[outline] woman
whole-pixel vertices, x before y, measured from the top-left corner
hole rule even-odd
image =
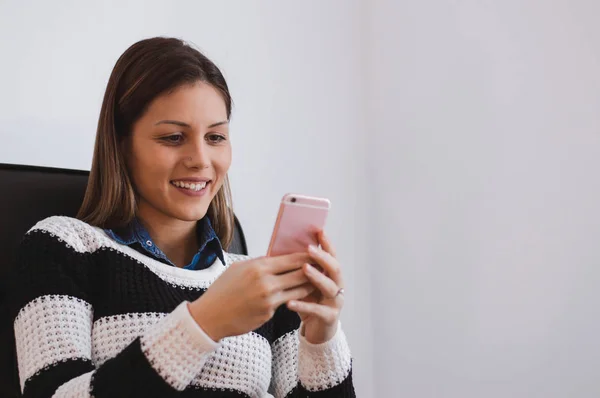
[[[306,252],[277,257],[250,259],[225,252],[232,239],[233,216],[227,173],[232,159],[228,124],[231,112],[231,98],[225,81],[217,66],[197,51],[178,39],[154,38],[135,43],[118,60],[111,75],[101,109],[89,183],[78,218],[51,217],[38,223],[27,233],[20,248],[14,322],[20,382],[25,397],[115,397],[119,396],[194,397],[354,397],[350,351],[338,321],[343,302],[343,278],[331,244],[323,233],[318,234],[321,248],[313,247]],[[318,264],[325,272],[317,272],[309,263]]]

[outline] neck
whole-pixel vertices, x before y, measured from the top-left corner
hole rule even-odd
[[[144,211],[140,208],[137,215],[138,219],[147,230],[155,244],[162,250],[170,261],[177,266],[181,268],[190,263],[193,257],[199,249],[197,240],[196,221],[185,221],[173,218],[155,211],[154,212]]]

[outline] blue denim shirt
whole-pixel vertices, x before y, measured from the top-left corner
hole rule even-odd
[[[184,269],[197,270],[204,269],[210,267],[218,257],[224,265],[225,264],[224,255],[220,241],[213,228],[207,216],[197,222],[197,229],[199,250],[194,256],[190,264],[186,265]],[[167,257],[162,250],[155,245],[145,227],[135,218],[127,227],[120,229],[105,229],[104,231],[113,239],[119,243],[129,246],[141,252],[140,247],[144,250],[144,254],[149,255],[162,262],[175,266]]]

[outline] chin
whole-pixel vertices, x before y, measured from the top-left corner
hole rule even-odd
[[[204,211],[182,212],[181,211],[175,212],[174,216],[178,219],[182,220],[183,221],[197,221],[203,218],[207,213],[208,208]]]
[[[169,216],[176,219],[189,222],[199,220],[203,218],[206,214],[208,210],[209,205],[201,205],[197,204],[194,206],[180,204],[179,206],[175,203],[171,203],[165,207],[163,212]]]

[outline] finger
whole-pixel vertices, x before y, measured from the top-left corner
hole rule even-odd
[[[322,294],[319,290],[315,288],[315,290],[309,295],[301,299],[301,300],[306,302],[310,302],[319,303],[322,298]]]
[[[299,300],[304,298],[308,296],[317,289],[310,283],[305,284],[291,289],[285,290],[280,292],[275,295],[275,300],[277,307],[291,300]]]
[[[312,259],[325,270],[327,274],[340,288],[343,287],[343,283],[339,263],[336,258],[329,253],[315,246],[311,245],[309,248],[309,254]]]
[[[291,271],[286,273],[273,276],[273,280],[277,290],[285,290],[306,284],[309,280],[303,269],[297,269],[299,270]]]
[[[319,271],[314,267],[306,263],[303,269],[306,276],[311,283],[322,293],[324,297],[331,299],[335,298],[339,288],[335,282],[331,279]]]
[[[280,274],[299,269],[303,266],[303,264],[310,260],[310,256],[305,252],[301,253],[297,253],[279,256],[269,257],[264,260],[268,267],[270,272],[274,274]]]
[[[314,316],[322,320],[325,324],[332,325],[336,323],[338,319],[339,310],[335,309],[328,306],[313,303],[298,301],[293,300],[287,303],[288,308],[293,311],[298,313],[301,317],[305,317],[309,315]]]
[[[324,251],[328,252],[332,257],[336,257],[336,251],[331,242],[329,238],[323,230],[321,230],[318,236],[319,240],[319,242]]]

